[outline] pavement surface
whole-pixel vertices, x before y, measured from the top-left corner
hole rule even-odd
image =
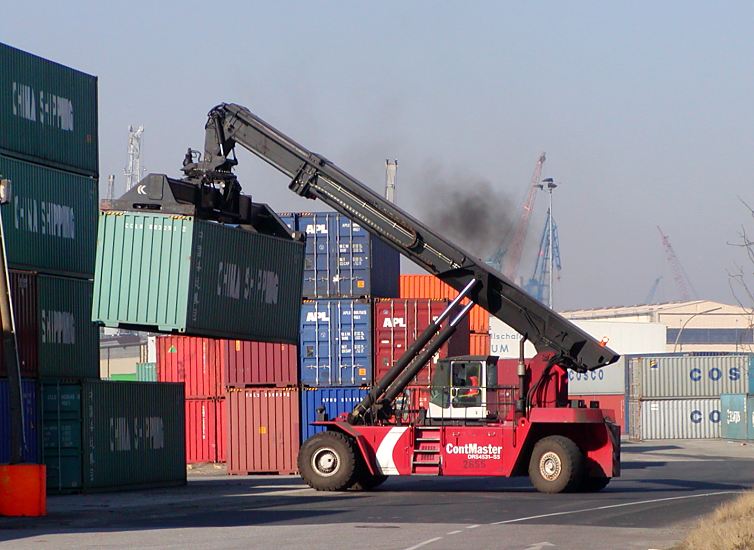
[[[222,470],[212,466],[190,471],[188,486],[147,491],[49,497],[46,518],[0,518],[0,548],[238,548],[313,549],[370,548],[411,550],[425,549],[491,548],[533,550],[605,548],[643,549],[672,547],[702,515],[754,486],[754,446],[722,441],[671,441],[624,443],[622,459],[623,474],[600,493],[547,495],[535,492],[526,478],[391,478],[375,492],[317,493],[293,476],[224,476]]]

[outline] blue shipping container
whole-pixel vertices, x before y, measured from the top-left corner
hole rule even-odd
[[[354,408],[368,393],[368,388],[359,388],[340,387],[336,388],[303,388],[301,392],[301,442],[319,432],[324,431],[324,427],[310,425],[317,420],[317,409],[324,406],[328,419],[332,420],[342,413],[351,412]]]
[[[322,300],[304,301],[301,310],[300,350],[300,379],[303,384],[316,387],[323,386],[357,386],[370,384],[373,376],[372,353],[372,307],[368,300]]]
[[[296,215],[296,229],[306,235],[303,296],[307,298],[368,297],[397,297],[399,293],[400,261],[399,253],[380,239],[371,235],[363,227],[339,213],[301,213]]]
[[[751,398],[745,394],[721,394],[721,437],[725,439],[742,440],[746,440],[749,436],[748,430],[749,420],[751,413],[748,407]]]
[[[39,463],[39,439],[40,435],[38,397],[38,387],[35,380],[23,379],[22,385],[24,420],[24,428],[26,439],[26,446],[22,458],[25,463]],[[0,379],[0,463],[8,463],[11,455],[10,442],[11,436],[10,431],[11,427],[10,416],[9,387],[7,379]]]

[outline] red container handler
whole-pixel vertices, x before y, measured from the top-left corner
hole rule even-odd
[[[185,400],[186,428],[186,460],[187,464],[224,462],[224,422],[224,398],[194,398]]]
[[[277,386],[291,386],[297,383],[298,368],[297,347],[289,344],[269,343],[235,340],[222,340],[221,345],[221,358],[226,386],[239,387],[260,385]]]
[[[595,401],[599,402],[599,408],[612,410],[614,414],[613,421],[621,427],[621,433],[624,434],[628,433],[627,428],[626,407],[625,394],[586,395],[573,395],[569,393],[569,400],[579,399],[585,402],[586,407],[590,407],[590,402]]]
[[[11,295],[13,306],[17,347],[21,378],[36,378],[39,374],[39,361],[38,357],[39,337],[39,329],[40,325],[38,307],[38,290],[36,273],[16,270],[9,270]],[[7,377],[7,369],[4,361],[0,361],[0,377]],[[0,355],[2,352],[2,339],[0,339]]]
[[[396,298],[375,300],[373,308],[373,321],[374,339],[373,344],[375,380],[380,380],[403,354],[407,348],[415,341],[434,319],[438,317],[448,305],[449,300],[411,299]],[[469,354],[469,320],[467,315],[459,324],[455,334],[440,349],[435,358],[417,374],[411,384],[424,385],[430,384],[432,368],[439,358]]]
[[[300,432],[300,397],[298,388],[260,388],[229,388],[227,395],[227,428],[228,432],[227,469],[229,474],[254,474],[265,473],[292,474],[297,472],[297,455],[299,450]]]
[[[220,349],[221,341],[207,338],[184,336],[158,336],[156,342],[157,376],[159,382],[184,382],[186,398],[213,398],[222,397],[224,390],[223,372],[220,366]]]

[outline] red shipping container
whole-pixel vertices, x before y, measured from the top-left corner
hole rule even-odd
[[[569,394],[569,399],[579,399],[584,401],[586,406],[589,407],[591,401],[599,401],[599,408],[613,410],[615,416],[613,419],[621,428],[621,434],[627,434],[626,407],[625,394],[599,395],[573,395]]]
[[[220,367],[220,347],[221,341],[207,338],[183,336],[158,336],[156,350],[158,382],[185,382],[185,398],[206,398],[222,396],[224,391],[223,371]]]
[[[300,416],[299,391],[295,388],[258,388],[236,389],[230,388],[227,394],[227,423],[228,439],[227,458],[229,474],[271,473],[286,474],[297,473],[297,458],[300,442]]]
[[[236,340],[222,340],[221,345],[221,355],[225,382],[228,386],[239,387],[258,385],[281,386],[296,385],[298,369],[297,347],[289,344],[255,342]]]
[[[39,370],[38,352],[39,340],[39,326],[37,278],[35,273],[15,270],[9,270],[11,293],[13,307],[17,349],[21,376],[25,378],[34,378],[38,376]],[[0,361],[0,376],[7,376],[5,361]],[[0,355],[2,352],[2,341],[0,337]]]
[[[490,354],[491,345],[490,334],[471,333],[470,336],[469,355],[480,355],[489,356]]]
[[[448,300],[410,299],[377,299],[374,304],[374,315],[373,320],[374,340],[373,344],[375,380],[382,378],[402,355],[409,346],[414,343],[431,322],[439,316],[448,305]],[[412,382],[415,384],[429,384],[432,373],[432,366],[439,358],[469,354],[469,321],[467,315],[459,324],[455,334],[440,349],[433,360],[419,372]]]
[[[433,275],[426,274],[406,274],[400,276],[400,298],[448,299],[449,300],[455,299],[458,295],[458,291],[449,286]],[[490,317],[489,312],[479,306],[474,306],[468,314],[470,331],[474,333],[489,333],[489,322]],[[468,300],[464,300],[464,304],[468,303]]]
[[[185,399],[186,453],[186,460],[187,464],[200,463],[224,462],[224,420],[223,416],[224,404],[224,398],[196,399]]]

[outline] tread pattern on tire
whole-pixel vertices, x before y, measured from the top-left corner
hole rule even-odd
[[[578,490],[583,480],[584,460],[583,454],[576,444],[569,438],[558,435],[544,437],[535,444],[531,457],[529,468],[529,476],[532,483],[537,490],[544,493],[557,493]],[[553,451],[559,456],[564,468],[568,470],[564,477],[560,477],[554,481],[545,480],[540,474],[539,458],[547,451]]]
[[[356,456],[352,439],[341,432],[327,431],[319,433],[305,441],[299,452],[298,459],[298,466],[302,479],[312,488],[321,491],[345,491],[354,483],[357,471]],[[341,470],[331,477],[323,477],[316,474],[311,465],[311,458],[314,452],[324,446],[331,446],[338,454],[341,461]]]

